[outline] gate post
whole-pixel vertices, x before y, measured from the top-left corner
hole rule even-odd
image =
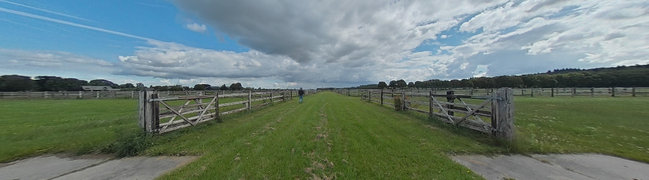
[[[159,96],[152,91],[140,91],[139,96],[139,104],[138,102],[139,109],[139,120],[138,125],[144,130],[149,133],[158,131],[159,121],[159,102],[152,102],[151,100],[156,98]]]
[[[146,102],[148,102],[147,96],[146,95],[146,91],[139,91],[138,104],[138,116],[139,116],[138,120],[138,124],[140,128],[146,131]]]
[[[454,91],[447,91],[447,102],[452,103],[454,103],[455,96],[454,95]],[[454,112],[450,110],[454,109],[454,106],[449,104],[448,106],[447,104],[448,111],[448,115],[453,116],[454,114]]]
[[[509,141],[513,140],[514,132],[514,112],[513,93],[510,88],[501,88],[493,95],[492,106],[492,121],[493,135],[499,138]]]

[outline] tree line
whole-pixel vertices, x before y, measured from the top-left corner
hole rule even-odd
[[[369,88],[498,88],[502,87],[523,88],[545,88],[568,87],[649,87],[649,64],[647,65],[621,66],[606,68],[582,69],[566,68],[568,69],[556,69],[543,73],[509,76],[484,77],[450,80],[444,80],[434,79],[423,81],[408,82],[401,80],[393,80],[388,83],[382,81],[377,84],[370,84],[357,87],[366,89]]]
[[[126,91],[142,90],[147,89],[145,85],[141,83],[131,84],[133,83],[117,84],[111,81],[103,79],[98,79],[87,81],[74,78],[65,78],[54,76],[37,76],[32,79],[31,77],[19,75],[2,75],[0,78],[0,91],[5,92],[28,91],[83,91],[82,86],[109,86],[109,87]],[[192,87],[178,85],[166,86],[149,86],[148,89],[151,89],[161,91],[174,91],[197,90],[243,90],[241,83],[237,82],[238,83],[233,83],[229,86],[225,85],[212,87],[210,84],[197,84]]]

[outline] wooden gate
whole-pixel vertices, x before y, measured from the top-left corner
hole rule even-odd
[[[256,92],[224,94],[220,94],[217,92],[212,95],[204,95],[202,92],[197,95],[163,97],[159,97],[159,93],[152,91],[140,91],[139,98],[139,126],[147,132],[158,133],[164,133],[195,125],[212,120],[216,120],[220,122],[220,116],[248,110],[257,107],[265,106],[274,102],[286,101],[288,98],[292,98],[292,92],[287,92],[283,91],[277,92]]]
[[[443,121],[454,125],[461,126],[485,133],[489,133],[501,138],[509,140],[513,139],[514,128],[513,121],[514,123],[513,114],[514,110],[513,101],[513,91],[509,88],[502,88],[488,96],[455,95],[453,91],[449,91],[444,95],[434,94],[430,91],[429,109],[429,116],[434,116]],[[442,101],[438,98],[446,98],[446,101]],[[471,102],[464,101],[469,99]]]

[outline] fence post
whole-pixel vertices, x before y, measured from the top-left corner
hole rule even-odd
[[[270,103],[273,103],[273,93],[274,92],[270,91]]]
[[[551,87],[551,97],[554,97],[554,92],[555,92],[553,87],[552,89]]]
[[[615,92],[616,94],[615,89],[615,87],[611,87],[611,89],[612,95],[610,96],[615,97]]]
[[[282,91],[281,94],[281,98],[282,102],[285,102],[286,98],[285,100],[285,91]]]
[[[79,99],[83,99],[83,92],[81,91],[78,92],[78,97]]]
[[[372,94],[370,89],[369,91],[368,89],[368,102],[371,102],[371,94]]]
[[[591,97],[594,97],[594,88],[592,87],[590,88],[591,92]]]
[[[429,110],[428,115],[430,120],[433,116],[433,101],[432,97],[433,95],[433,91],[431,90],[430,89],[428,98],[429,104]]]
[[[403,91],[401,95],[402,102],[401,109],[403,111],[407,110],[407,106],[406,105],[407,101],[406,100],[405,91]]]
[[[384,94],[383,89],[381,89],[380,96],[380,104],[383,105],[384,103],[383,104],[384,101],[384,97],[383,99]]]
[[[574,86],[572,89],[572,95],[573,97],[576,96],[576,89]]]
[[[215,109],[215,113],[214,117],[217,122],[223,122],[221,118],[220,119],[220,114],[219,95],[218,91],[217,90],[215,97],[215,103],[214,105]]]
[[[452,103],[454,103],[455,96],[454,95],[454,91],[447,91],[446,96],[447,94],[447,102]],[[447,104],[448,114],[452,116],[454,115],[454,112],[450,110],[454,109],[454,106],[449,104],[448,106]]]
[[[531,88],[531,97],[534,97],[534,88]]]
[[[636,88],[634,87],[632,87],[632,97],[636,97]]]
[[[100,92],[98,91],[96,91],[96,99],[99,99],[100,97]]]
[[[248,95],[247,109],[250,110],[251,110],[251,104],[252,90],[249,90]]]
[[[509,141],[513,140],[514,132],[514,112],[513,93],[510,88],[501,88],[493,95],[494,99],[492,102],[492,127],[494,130],[493,134],[497,137]]]

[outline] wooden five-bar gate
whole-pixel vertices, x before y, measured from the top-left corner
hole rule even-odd
[[[201,93],[197,95],[166,97],[159,97],[159,93],[152,91],[139,91],[139,126],[147,132],[156,133],[164,133],[191,126],[212,120],[221,121],[220,116],[249,110],[276,102],[285,101],[293,98],[294,91],[281,91],[255,92],[249,91],[246,93],[220,94],[217,92],[211,95],[206,95]]]
[[[453,125],[464,127],[485,133],[491,134],[497,137],[508,140],[512,140],[514,133],[514,113],[513,92],[511,88],[501,88],[488,95],[479,96],[455,94],[455,91],[447,91],[446,94],[434,94],[434,90],[426,93],[418,92],[375,90],[362,90],[357,93],[363,100],[383,105],[388,105],[398,110],[410,110],[427,114],[431,117]],[[340,94],[348,95],[353,94],[348,90],[337,90]],[[402,103],[395,105],[397,101]]]

